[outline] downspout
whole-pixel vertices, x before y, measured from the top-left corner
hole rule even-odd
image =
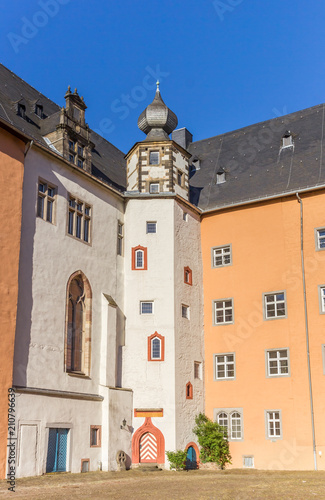
[[[305,268],[304,258],[303,243],[303,205],[302,200],[299,195],[299,193],[296,193],[296,196],[300,205],[300,217],[301,239],[301,258],[302,268],[303,290],[304,301],[305,323],[306,339],[307,361],[309,384],[310,407],[311,413],[312,435],[313,443],[314,469],[317,470],[317,463],[316,448],[315,433],[314,412],[313,397],[312,388],[311,369],[310,358],[309,339],[308,316],[307,308],[306,291]]]

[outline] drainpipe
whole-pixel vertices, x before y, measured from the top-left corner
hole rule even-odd
[[[316,449],[315,432],[314,413],[313,396],[312,389],[311,368],[310,359],[309,338],[308,317],[306,295],[305,265],[304,261],[303,240],[303,205],[302,200],[299,195],[299,193],[296,193],[296,196],[300,205],[300,216],[301,238],[301,259],[302,267],[303,289],[304,302],[305,322],[306,339],[307,357],[307,361],[309,384],[309,390],[310,402],[311,416],[312,432],[313,444],[314,466],[315,472],[317,469],[317,462]]]

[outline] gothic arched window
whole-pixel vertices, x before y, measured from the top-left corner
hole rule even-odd
[[[91,331],[91,289],[88,280],[82,272],[78,271],[71,276],[68,282],[67,290],[66,323],[65,358],[65,368],[67,372],[71,372],[78,373],[82,375],[89,375],[90,371],[90,353]]]

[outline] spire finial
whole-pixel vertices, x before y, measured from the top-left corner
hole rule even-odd
[[[158,79],[156,83],[157,87],[157,91],[160,92],[159,87],[160,83]]]

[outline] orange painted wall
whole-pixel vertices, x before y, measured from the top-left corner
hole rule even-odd
[[[261,203],[204,216],[201,224],[202,242],[204,297],[206,414],[213,419],[213,408],[243,408],[243,441],[229,442],[234,467],[243,467],[243,455],[253,455],[256,469],[314,469],[314,463],[307,364],[305,322],[300,247],[300,205],[294,196],[266,203]],[[325,428],[324,424],[325,404],[325,381],[321,345],[325,343],[325,315],[319,314],[318,285],[325,284],[325,251],[315,252],[314,227],[325,227],[325,192],[302,196],[304,211],[304,236],[306,271],[306,280],[315,417],[318,469],[325,469]],[[290,376],[271,378],[266,377],[265,349],[290,348]],[[287,318],[270,320],[263,320],[263,293],[281,291],[286,290],[287,304]],[[236,357],[236,380],[214,380],[214,353],[233,353]],[[234,324],[213,326],[213,299],[234,298]],[[283,438],[274,442],[266,438],[264,410],[281,410]],[[219,268],[211,268],[211,247],[232,244],[232,265]]]
[[[1,331],[0,372],[0,478],[4,478],[6,473],[7,435],[8,423],[8,388],[12,386],[13,361],[18,289],[19,254],[20,250],[21,221],[24,149],[24,143],[0,128],[0,204],[1,222],[0,255],[1,268],[0,279],[1,301],[1,313],[0,317]]]

